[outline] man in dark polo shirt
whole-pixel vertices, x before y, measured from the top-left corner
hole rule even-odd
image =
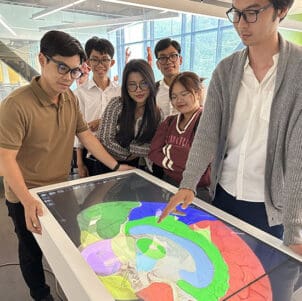
[[[79,109],[78,101],[69,88],[75,79],[79,78],[82,74],[80,68],[85,56],[84,50],[78,40],[63,32],[57,31],[50,31],[43,36],[40,45],[39,61],[41,66],[41,76],[34,78],[29,85],[20,88],[11,93],[1,104],[0,109],[0,170],[4,178],[5,194],[9,215],[13,220],[19,243],[19,257],[22,274],[30,290],[30,294],[34,300],[53,300],[49,287],[45,282],[42,261],[42,253],[31,232],[42,234],[39,218],[43,213],[41,203],[32,197],[28,190],[30,188],[66,181],[69,171],[75,134],[84,146],[99,160],[113,170],[125,170],[131,168],[126,165],[119,165],[115,159],[109,155],[100,143],[91,133]]]

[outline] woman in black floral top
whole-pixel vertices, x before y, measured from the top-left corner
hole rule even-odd
[[[107,106],[102,117],[102,121],[98,132],[98,136],[106,150],[120,163],[125,162],[130,165],[137,167],[148,165],[146,160],[150,147],[151,141],[162,119],[160,111],[156,104],[155,98],[156,94],[156,85],[153,71],[149,64],[144,60],[140,59],[135,59],[128,62],[124,68],[123,75],[121,93],[121,97],[113,98]],[[94,174],[98,174],[111,171],[99,162]]]

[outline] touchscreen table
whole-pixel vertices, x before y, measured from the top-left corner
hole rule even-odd
[[[281,242],[271,237],[270,245],[262,241],[269,236],[233,218],[231,224],[214,214],[218,210],[198,200],[185,211],[177,215],[171,215],[158,224],[158,218],[174,190],[171,186],[140,171],[117,174],[115,173],[68,182],[60,185],[36,189],[34,191],[44,203],[50,212],[48,218],[56,219],[50,228],[58,227],[63,233],[56,247],[66,244],[70,248],[60,252],[63,258],[74,252],[77,268],[71,267],[74,263],[70,261],[67,265],[72,274],[76,274],[78,287],[83,286],[87,300],[118,300],[179,301],[258,300],[275,301],[276,290],[284,291],[281,282],[284,286],[284,268],[300,266],[299,258],[293,258],[272,244],[281,246]],[[82,282],[81,275],[84,265],[89,266],[94,277],[101,284],[98,288],[86,287]],[[70,300],[83,300],[71,284],[66,295],[73,296]],[[90,290],[106,291],[102,299],[99,294],[95,294],[98,299],[94,299]],[[250,235],[251,231],[262,236],[262,240]],[[56,264],[50,262],[51,267],[56,271]],[[47,222],[43,223],[44,217],[42,219],[43,229],[47,227]],[[64,282],[66,277],[60,276],[60,283]],[[78,254],[85,263],[78,259]],[[48,235],[53,236],[49,230]]]

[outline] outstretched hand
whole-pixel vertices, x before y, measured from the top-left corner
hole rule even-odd
[[[93,132],[96,132],[98,130],[100,122],[100,119],[95,119],[97,120],[94,120],[90,122],[88,122],[89,129]]]
[[[189,189],[185,189],[183,188],[178,191],[175,195],[171,197],[169,202],[168,205],[167,205],[159,218],[158,223],[160,223],[165,217],[171,213],[177,213],[176,207],[180,204],[182,204],[181,209],[186,209],[193,201],[195,196],[193,191]]]
[[[118,169],[118,171],[124,171],[134,169],[135,167],[129,165],[123,164],[121,164]]]

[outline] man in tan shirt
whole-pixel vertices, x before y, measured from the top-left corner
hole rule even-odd
[[[20,88],[11,93],[2,103],[0,109],[0,170],[4,178],[6,202],[9,214],[13,221],[19,242],[19,257],[22,274],[30,290],[30,294],[34,300],[53,300],[48,286],[45,282],[42,261],[42,253],[31,232],[42,234],[39,218],[43,213],[41,203],[32,197],[27,189],[50,184],[67,180],[70,167],[74,138],[75,134],[84,146],[99,160],[113,170],[125,170],[131,168],[126,165],[119,165],[115,159],[111,157],[89,130],[86,122],[83,118],[76,98],[69,88],[73,81],[82,75],[81,64],[86,56],[80,42],[64,32],[50,31],[43,36],[40,46],[39,60],[41,67],[41,76],[34,78],[29,85]]]

